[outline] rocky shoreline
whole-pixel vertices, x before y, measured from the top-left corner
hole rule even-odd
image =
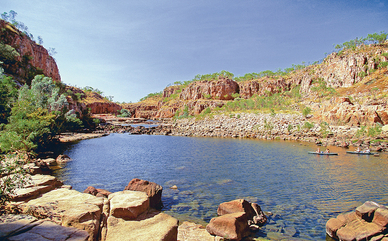
[[[146,122],[135,127],[128,125],[123,127],[122,123],[128,122],[109,122],[99,126],[95,133],[100,134],[121,133],[159,135],[187,136],[204,137],[233,138],[247,138],[265,140],[287,140],[300,141],[314,143],[325,146],[336,146],[348,148],[350,146],[363,148],[369,148],[373,151],[384,152],[388,152],[388,128],[384,125],[382,133],[377,133],[372,137],[367,135],[366,131],[359,136],[360,128],[351,126],[331,126],[314,123],[313,116],[309,116],[305,117],[300,114],[285,114],[281,113],[275,114],[251,113],[237,113],[226,115],[224,114],[211,116],[200,119],[192,118],[188,118],[173,120],[166,120],[160,123],[154,122],[148,123]],[[151,127],[144,127],[150,124],[158,124]]]

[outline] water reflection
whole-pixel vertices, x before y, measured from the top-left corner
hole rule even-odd
[[[238,198],[244,198],[258,203],[264,211],[270,211],[274,214],[265,228],[260,231],[259,235],[270,237],[277,230],[296,230],[294,236],[312,240],[325,240],[325,222],[338,213],[351,210],[369,199],[384,204],[388,204],[387,163],[386,154],[379,157],[345,154],[345,149],[334,147],[329,148],[333,152],[338,152],[340,156],[324,156],[308,155],[307,152],[317,148],[311,144],[300,144],[296,142],[267,141],[209,138],[191,138],[183,137],[113,134],[102,138],[81,141],[64,152],[74,160],[67,164],[66,168],[56,172],[57,176],[78,191],[83,191],[89,185],[115,192],[122,190],[132,178],[139,178],[155,182],[164,186],[163,195],[164,211],[175,214],[182,220],[192,220],[198,222],[207,222],[215,216],[219,203]],[[169,188],[174,185],[178,186],[177,190]]]

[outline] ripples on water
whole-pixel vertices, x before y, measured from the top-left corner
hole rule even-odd
[[[346,149],[331,147],[331,152],[339,152],[339,156],[324,156],[308,155],[307,152],[316,149],[315,145],[295,142],[183,137],[112,134],[102,138],[86,140],[70,146],[63,152],[73,159],[65,168],[57,171],[56,175],[67,184],[72,185],[75,190],[82,191],[88,186],[105,189],[114,192],[123,190],[131,179],[138,178],[155,182],[163,186],[163,195],[164,210],[168,213],[174,213],[179,219],[200,222],[207,222],[216,215],[217,208],[220,203],[243,197],[252,202],[257,202],[263,210],[273,212],[269,222],[258,234],[264,236],[268,233],[291,227],[297,230],[295,236],[312,240],[325,240],[325,224],[328,219],[342,212],[350,211],[367,200],[372,200],[384,205],[388,205],[387,158],[384,154],[379,157],[350,155],[345,153]],[[174,185],[178,186],[178,190],[168,189]]]

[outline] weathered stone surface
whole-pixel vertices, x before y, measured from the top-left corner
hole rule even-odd
[[[207,224],[206,229],[210,234],[223,237],[229,239],[236,240],[240,240],[249,234],[249,231],[247,215],[245,212],[235,212],[237,213],[226,214],[218,217],[212,218],[208,225]]]
[[[4,68],[7,72],[15,74],[20,76],[26,78],[26,69],[30,69],[34,67],[41,70],[45,76],[51,77],[55,81],[59,81],[61,80],[58,68],[54,58],[50,56],[48,52],[42,45],[38,45],[33,41],[25,34],[24,34],[10,24],[5,21],[0,19],[0,28],[4,30],[3,35],[2,41],[6,41],[4,43],[14,47],[19,54],[16,58],[17,61],[21,62],[24,56],[31,56],[28,59],[28,64],[32,66],[27,68],[21,68],[19,64],[15,63],[4,63]]]
[[[356,219],[346,224],[346,226],[342,227],[337,231],[337,235],[339,239],[343,241],[364,240],[369,238],[370,237],[380,233],[384,230],[384,228],[374,223],[369,223],[362,219]]]
[[[59,155],[56,159],[56,163],[60,164],[65,163],[71,160],[71,158],[69,156],[65,155]]]
[[[38,220],[34,217],[27,215],[5,215],[0,217],[0,240],[67,240],[88,240],[89,235],[86,231],[77,229],[72,227],[64,227],[49,221]]]
[[[126,191],[117,192],[113,193],[108,196],[108,200],[110,201],[110,216],[127,220],[135,219],[141,214],[149,209],[149,200],[147,194],[143,192],[137,191],[132,191],[124,190]]]
[[[247,218],[248,220],[252,220],[254,215],[256,214],[251,205],[252,204],[243,199],[236,199],[238,200],[233,200],[229,202],[225,202],[220,204],[217,210],[217,214],[220,216],[222,215],[234,213],[239,212],[244,212],[247,214]]]
[[[89,240],[95,240],[98,235],[98,231],[100,222],[100,218],[103,204],[103,198],[100,198],[78,192],[78,191],[61,188],[49,192],[36,199],[31,200],[26,203],[19,203],[19,207],[23,213],[28,213],[38,218],[44,218],[66,227],[74,227],[88,232],[89,236]]]
[[[373,221],[372,222],[379,225],[383,227],[387,227],[388,225],[388,209],[384,207],[379,207],[381,208],[376,209],[374,213]]]
[[[30,230],[14,236],[8,238],[9,241],[15,241],[34,240],[38,241],[43,240],[78,240],[80,241],[89,239],[89,235],[87,231],[81,230],[71,227],[64,227],[49,221],[44,221],[34,227]]]
[[[372,236],[374,240],[381,240],[376,237],[384,233],[388,222],[388,209],[384,206],[378,204],[374,202],[368,201],[362,205],[356,208],[357,209],[353,212],[339,215],[335,218],[330,219],[326,224],[326,233],[330,236],[337,239],[345,241],[350,240],[371,240]]]
[[[208,96],[213,99],[225,100],[229,100],[233,99],[232,94],[238,93],[239,89],[238,83],[230,79],[226,78],[219,77],[218,80],[208,81],[197,81],[190,84],[187,88],[183,89],[179,97],[184,100],[192,100],[205,99],[205,96]]]
[[[90,194],[94,196],[96,196],[98,192],[97,189],[92,186],[88,186],[83,192],[84,193]]]
[[[178,224],[178,220],[166,214],[154,211],[144,213],[135,220],[126,221],[120,218],[116,218],[111,215],[108,219],[106,241],[118,241],[116,240],[125,241],[125,240],[132,241],[142,241],[146,240],[165,241],[173,241],[177,240]]]
[[[238,212],[245,212],[247,215],[247,220],[248,218],[250,224],[254,224],[263,225],[267,222],[267,218],[264,213],[261,209],[259,205],[255,203],[251,203],[243,199],[236,199],[238,200],[233,200],[229,202],[225,202],[220,204],[217,211],[217,214],[221,216],[221,215],[233,213]]]
[[[14,235],[12,234],[23,232],[30,229],[35,226],[39,224],[38,220],[34,217],[27,215],[4,215],[0,216],[0,240],[6,239],[5,238]]]
[[[124,190],[139,191],[145,192],[149,198],[150,203],[150,207],[157,209],[161,208],[162,204],[162,203],[161,199],[163,187],[153,182],[151,182],[147,181],[136,178],[131,180],[125,188]]]
[[[42,194],[50,191],[64,184],[55,177],[49,175],[45,175],[37,174],[38,175],[27,176],[28,183],[24,188],[16,189],[14,194],[10,195],[11,196],[11,200],[16,202],[19,201],[25,201],[30,199],[35,198]]]
[[[49,166],[53,166],[57,164],[55,159],[53,158],[48,158],[46,159],[42,159],[41,161],[45,163]]]
[[[178,228],[178,241],[214,241],[215,237],[209,234],[203,226],[201,225],[190,222],[184,221]]]
[[[362,205],[356,208],[356,214],[361,218],[367,221],[372,221],[373,215],[376,209],[380,207],[377,203],[369,201],[367,201]]]

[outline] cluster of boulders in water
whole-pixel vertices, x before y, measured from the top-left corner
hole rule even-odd
[[[11,200],[4,208],[8,213],[0,216],[0,240],[7,240],[134,240],[221,240],[227,238],[233,240],[240,240],[266,223],[267,219],[259,205],[240,199],[220,204],[217,212],[220,216],[212,219],[206,228],[200,225],[190,222],[184,222],[180,225],[177,219],[160,211],[162,204],[161,198],[163,188],[158,184],[136,178],[130,181],[123,191],[113,193],[103,189],[99,189],[89,186],[83,193],[73,190],[71,186],[65,185],[54,177],[49,175],[35,174],[37,175],[28,175],[28,184],[24,188],[18,189],[11,196]],[[53,164],[55,159],[44,159],[39,162]],[[57,160],[68,159],[61,155]]]

